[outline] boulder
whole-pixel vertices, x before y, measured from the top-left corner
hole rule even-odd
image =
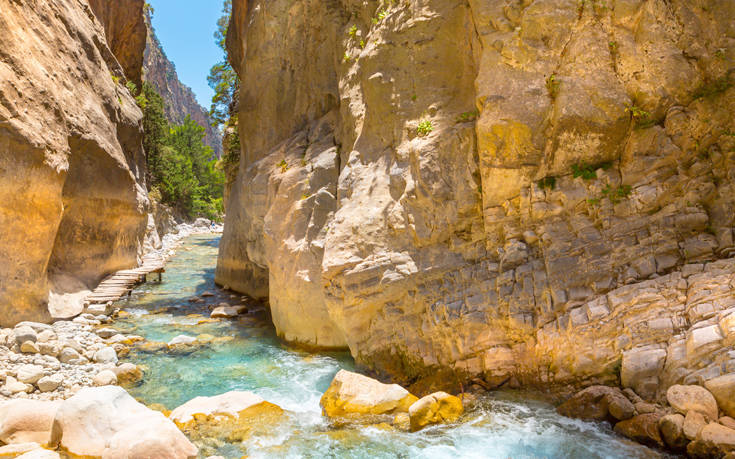
[[[464,413],[462,402],[458,397],[442,392],[437,392],[422,398],[414,403],[409,407],[410,427],[412,431],[417,431],[429,425],[433,424],[454,422]]]
[[[234,318],[242,313],[247,312],[247,308],[243,305],[229,306],[218,306],[211,312],[210,317],[213,318]]]
[[[23,383],[30,384],[34,384],[40,380],[44,375],[44,368],[38,365],[26,364],[28,365],[23,365],[18,368],[16,376],[19,381]]]
[[[143,373],[141,369],[136,365],[131,363],[124,363],[112,370],[115,374],[119,383],[122,384],[133,384],[143,379]]]
[[[165,458],[194,458],[197,454],[197,449],[176,427],[173,423],[160,412],[154,411],[137,402],[123,389],[117,386],[106,386],[80,389],[75,395],[62,403],[55,417],[52,438],[71,454],[78,456],[100,456],[111,459],[116,458],[148,457]],[[150,455],[142,453],[150,451]]]
[[[659,430],[659,421],[661,416],[654,413],[648,413],[635,416],[632,418],[615,424],[614,430],[618,433],[640,443],[651,446],[663,447],[664,443]]]
[[[115,351],[112,347],[104,347],[96,352],[94,355],[93,360],[98,363],[111,363],[116,364],[118,361],[117,353]]]
[[[37,382],[37,386],[41,392],[51,392],[55,390],[62,384],[63,380],[63,376],[59,374],[53,374],[55,375],[46,376],[42,378]]]
[[[682,414],[686,415],[688,411],[693,410],[702,414],[710,420],[714,420],[718,419],[718,408],[717,403],[713,395],[706,389],[700,386],[694,385],[674,385],[667,390],[666,397],[672,408]]]
[[[30,341],[35,343],[37,340],[37,334],[34,329],[29,326],[19,326],[14,329],[15,338],[18,345],[21,345],[26,342]]]
[[[684,416],[678,413],[664,416],[659,421],[659,429],[664,441],[669,448],[676,450],[680,450],[686,447],[688,440],[684,435],[683,427],[684,423]]]
[[[611,416],[618,420],[623,420],[631,418],[635,412],[635,407],[619,389],[607,386],[591,386],[581,391],[565,402],[557,408],[557,412],[564,416],[588,420],[606,420]]]
[[[732,417],[726,416],[722,416],[724,417],[720,417],[718,422],[723,425],[730,428],[735,429],[735,421]]]
[[[36,354],[40,353],[40,349],[39,345],[35,342],[31,341],[25,341],[24,343],[20,345],[20,350],[22,353],[31,354]]]
[[[55,402],[20,399],[15,399],[0,404],[0,443],[13,444],[34,442],[44,446],[51,444],[51,435],[54,418],[61,403]]]
[[[707,422],[702,414],[694,410],[690,410],[685,417],[682,428],[684,436],[689,440],[695,440],[700,432],[707,424]]]
[[[93,379],[93,384],[96,386],[101,386],[116,385],[118,382],[116,374],[110,370],[103,370],[96,375]]]
[[[60,459],[60,455],[57,452],[41,448],[38,448],[33,450],[19,456],[15,459]]]
[[[705,382],[705,387],[714,397],[720,409],[729,416],[735,417],[735,373],[731,373],[711,379]]]
[[[25,443],[11,444],[4,446],[0,446],[0,459],[12,458],[16,458],[21,455],[34,450],[41,448],[40,444],[34,442]]]
[[[110,328],[104,328],[96,330],[96,334],[100,337],[104,339],[107,339],[118,334],[117,330]]]
[[[29,393],[33,391],[33,386],[19,381],[15,378],[11,376],[6,376],[5,383],[1,390],[11,393],[9,394],[17,394],[23,392]]]
[[[168,346],[171,347],[184,345],[184,346],[193,344],[197,341],[195,337],[184,335],[178,335],[172,339],[168,342]]]
[[[271,425],[281,418],[283,410],[279,407],[250,392],[233,391],[211,397],[197,397],[180,406],[172,411],[169,417],[182,430],[193,436],[224,438],[231,442],[237,442],[245,440],[255,429]]]
[[[728,453],[735,451],[735,430],[729,428],[717,423],[712,422],[706,425],[700,432],[696,440],[688,444],[687,451],[688,455],[695,458],[708,458],[721,457]]]
[[[363,416],[388,415],[394,415],[401,412],[408,412],[409,407],[419,399],[411,394],[404,388],[396,384],[384,384],[372,378],[344,370],[340,370],[335,376],[326,392],[322,396],[320,403],[324,414],[330,418],[357,418]]]
[[[78,351],[70,347],[65,347],[60,351],[59,356],[59,360],[63,363],[68,364],[79,361],[82,358]]]

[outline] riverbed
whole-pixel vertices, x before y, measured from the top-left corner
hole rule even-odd
[[[128,389],[132,395],[149,406],[170,410],[197,396],[211,396],[234,390],[251,391],[287,410],[286,420],[276,428],[260,429],[243,444],[230,444],[217,440],[198,443],[202,457],[217,454],[229,458],[238,458],[244,455],[254,458],[536,458],[647,458],[664,457],[660,453],[617,436],[605,425],[569,419],[557,415],[551,405],[531,394],[520,392],[497,392],[482,396],[476,407],[468,411],[458,424],[431,427],[416,433],[401,432],[387,427],[350,427],[332,428],[321,415],[319,400],[339,368],[354,370],[354,362],[348,353],[310,353],[284,345],[279,340],[264,308],[255,307],[237,320],[208,321],[209,307],[205,304],[189,303],[189,299],[209,291],[216,296],[207,298],[209,304],[221,302],[239,302],[239,296],[217,289],[213,281],[220,235],[205,234],[188,237],[168,262],[162,283],[143,284],[129,299],[119,304],[128,315],[116,322],[116,327],[155,342],[166,342],[179,335],[197,337],[211,343],[186,353],[172,353],[135,348],[125,359],[144,367],[145,377],[141,384]]]

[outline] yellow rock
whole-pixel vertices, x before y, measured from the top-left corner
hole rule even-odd
[[[233,391],[213,397],[197,397],[172,411],[168,418],[174,421],[179,428],[193,438],[223,438],[231,442],[243,441],[252,434],[264,428],[269,428],[280,420],[284,411],[276,405],[266,401],[253,393],[241,391]]]
[[[370,417],[378,415],[394,415],[398,413],[407,413],[408,409],[418,398],[411,394],[407,390],[396,384],[384,384],[371,378],[355,373],[344,370],[340,370],[334,378],[328,389],[322,397],[320,402],[324,414],[330,418],[351,418]]]
[[[419,400],[409,408],[410,424],[412,431],[417,431],[431,424],[446,423],[456,421],[462,414],[464,410],[461,399],[444,392],[436,392]]]

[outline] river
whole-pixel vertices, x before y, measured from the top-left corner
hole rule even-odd
[[[229,294],[215,288],[214,275],[219,235],[198,235],[187,238],[166,266],[163,282],[145,284],[135,291],[130,299],[119,304],[127,314],[114,325],[124,331],[140,335],[153,342],[166,342],[178,335],[198,336],[211,343],[188,353],[172,353],[136,347],[125,359],[144,367],[144,381],[128,391],[145,404],[170,410],[196,396],[211,396],[234,390],[251,391],[288,411],[287,419],[276,428],[261,429],[241,445],[214,440],[198,444],[203,457],[216,454],[229,458],[238,458],[244,455],[253,458],[575,458],[661,458],[662,454],[617,436],[607,426],[564,418],[556,414],[551,405],[529,394],[521,392],[497,392],[483,396],[475,408],[466,413],[459,424],[427,428],[418,433],[401,432],[385,427],[350,427],[332,428],[321,415],[319,400],[339,368],[355,369],[349,353],[329,353],[311,354],[280,343],[264,309],[257,309],[234,321],[207,321],[209,310],[206,305],[191,304],[187,300],[208,290],[218,295],[210,301],[232,301]]]

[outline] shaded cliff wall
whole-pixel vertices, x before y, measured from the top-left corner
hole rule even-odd
[[[147,35],[143,66],[143,79],[155,87],[164,100],[166,108],[166,117],[170,123],[182,124],[188,114],[192,119],[205,128],[205,134],[204,143],[212,148],[217,158],[222,158],[222,136],[219,131],[212,127],[208,112],[198,103],[192,90],[179,81],[174,64],[168,59],[157,37],[149,19],[146,19]]]
[[[145,9],[145,0],[126,0],[124,7],[115,1],[105,0],[89,0],[90,5],[96,17],[103,24],[108,45],[122,67],[127,78],[139,87],[142,82],[143,60],[147,33]]]
[[[82,306],[63,301],[63,295],[90,288],[109,272],[136,265],[145,232],[148,201],[144,187],[145,163],[142,145],[141,112],[125,86],[123,69],[107,44],[103,28],[86,2],[63,0],[52,2],[30,0],[21,2],[2,0],[0,20],[0,256],[4,261],[0,267],[0,326],[10,326],[22,320],[49,320],[49,297],[62,298],[51,307],[57,315]],[[143,11],[130,12],[126,8],[138,8],[137,3],[116,4],[121,13],[114,17],[130,17]]]
[[[481,377],[489,387],[505,383],[585,383],[620,379],[651,398],[660,386],[735,370],[729,314],[735,313],[733,221],[735,217],[735,88],[733,2],[717,1],[698,6],[685,1],[621,0],[610,2],[473,0],[469,2],[429,0],[393,2],[324,1],[235,1],[228,43],[231,61],[241,77],[240,134],[243,151],[238,178],[231,191],[217,269],[217,282],[270,302],[278,334],[290,341],[319,346],[347,346],[360,364],[405,381]]]

